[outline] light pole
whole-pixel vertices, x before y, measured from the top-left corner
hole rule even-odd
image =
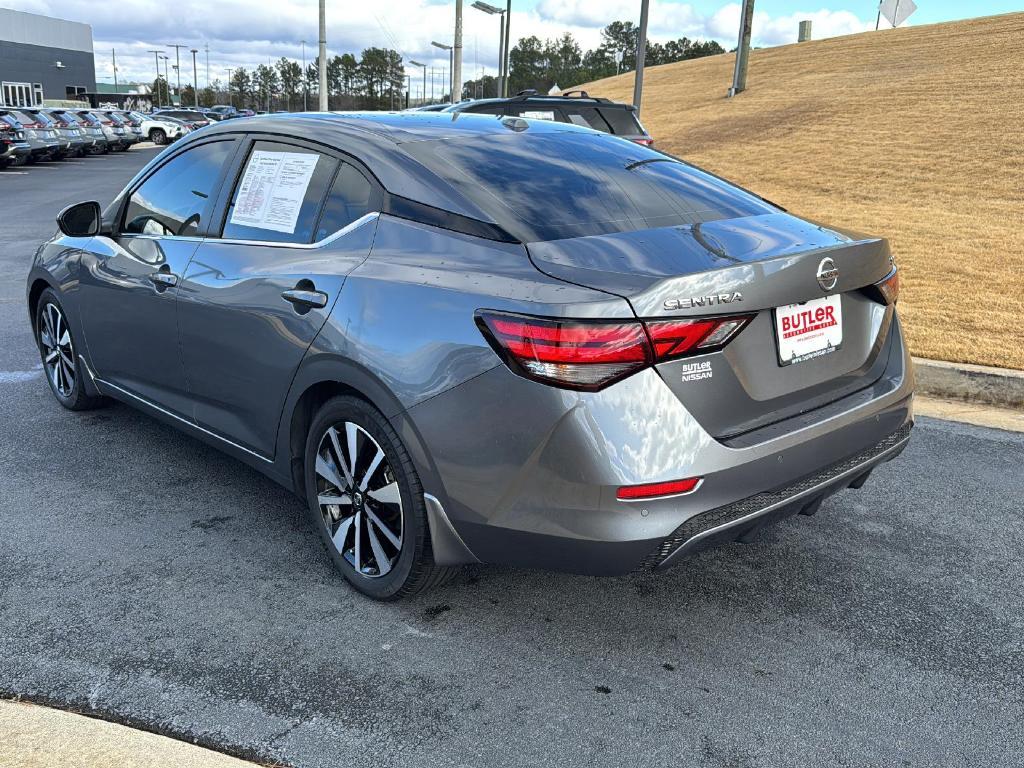
[[[118,92],[117,68],[116,61],[116,50],[112,48],[112,65],[114,82],[115,94],[119,93]]]
[[[326,13],[325,4],[326,0],[319,0],[319,110],[325,113],[328,109],[327,77],[326,20]]]
[[[497,95],[501,96],[504,91],[503,87],[504,63],[505,58],[504,53],[505,27],[505,10],[478,0],[471,5],[474,8],[490,15],[499,15],[500,22],[499,35],[498,62]]]
[[[193,76],[194,98],[194,106],[198,107],[198,84],[197,71],[196,56],[198,52],[198,49],[193,48],[189,50],[192,54],[193,62]]]
[[[233,106],[232,83],[232,72],[235,70],[232,68],[228,68],[227,71],[228,75],[227,88],[229,99],[229,106]]]
[[[410,65],[421,67],[423,71],[423,96],[422,101],[425,102],[426,100],[426,64],[424,64],[414,60],[410,60]]]
[[[641,0],[641,12],[636,55],[636,64],[633,103],[638,115],[641,105],[646,45],[646,39],[648,20],[649,0]]]
[[[165,47],[170,48],[174,48],[176,52],[176,63],[173,67],[177,73],[177,91],[180,97],[181,92],[180,71],[180,48],[188,48],[188,46],[183,44],[165,44]]]
[[[209,46],[207,42],[204,46],[205,50],[206,58],[206,82],[208,88],[210,85],[209,62]]]
[[[452,62],[452,104],[461,101],[462,91],[462,22],[463,0],[455,0],[456,12],[455,21],[454,46],[454,54]]]
[[[302,51],[302,61],[303,97],[303,110],[308,112],[308,81],[306,67],[306,59],[305,50],[306,40],[301,41]]]
[[[505,28],[504,37],[504,45],[503,76],[502,80],[503,90],[501,94],[504,98],[509,95],[510,51],[509,47],[510,39],[511,11],[511,0],[506,0]]]
[[[432,41],[432,45],[435,47],[449,52],[449,79],[451,103],[455,103],[454,92],[454,47],[434,41]]]
[[[160,75],[159,60],[160,50],[151,50],[147,52],[149,52],[154,54],[155,65],[156,69],[156,78],[157,92],[156,97],[158,103],[161,98],[159,91],[159,83]]]
[[[743,0],[735,64],[733,84],[727,95],[731,97],[746,89],[746,84],[754,4],[754,0]]]
[[[165,55],[161,54],[160,57],[164,62],[164,70],[165,90],[169,106],[174,106],[171,95],[169,91],[169,82],[168,65],[169,57]]]

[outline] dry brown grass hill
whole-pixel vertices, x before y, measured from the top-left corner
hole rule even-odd
[[[642,119],[660,148],[731,179],[806,217],[890,238],[902,275],[901,311],[914,354],[930,358],[1024,369],[1024,12],[957,22],[874,32],[752,51],[747,91],[732,99],[725,98],[735,59],[729,54],[649,68],[646,73]],[[581,86],[593,94],[627,102],[632,99],[632,72]]]

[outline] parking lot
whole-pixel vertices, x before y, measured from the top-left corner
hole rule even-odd
[[[1024,436],[922,418],[903,457],[879,469],[864,488],[829,499],[816,517],[786,520],[753,543],[706,552],[667,573],[600,579],[498,568],[469,569],[451,584],[401,604],[377,604],[357,596],[336,573],[306,520],[303,505],[255,471],[122,405],[78,414],[59,409],[45,386],[24,305],[24,279],[35,245],[53,232],[56,211],[70,202],[94,198],[105,204],[155,150],[135,148],[126,154],[45,164],[0,172],[0,415],[0,666],[1,694],[56,704],[260,759],[300,765],[602,765],[773,766],[806,765],[1017,765],[1024,740],[1024,564],[1023,560]]]

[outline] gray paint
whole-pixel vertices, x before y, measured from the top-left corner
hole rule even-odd
[[[300,458],[290,430],[302,394],[322,382],[340,382],[361,393],[390,419],[410,453],[431,502],[432,530],[446,532],[438,543],[448,562],[473,559],[593,573],[622,573],[641,565],[659,542],[694,515],[792,482],[869,448],[912,420],[913,374],[895,310],[870,301],[857,290],[876,281],[889,256],[884,241],[849,236],[784,215],[718,222],[699,242],[684,232],[706,252],[713,237],[726,267],[689,274],[684,261],[672,273],[649,243],[660,230],[556,244],[499,243],[381,213],[315,247],[287,247],[187,238],[56,238],[41,247],[29,278],[58,286],[100,392],[131,402],[238,457],[301,494]],[[504,365],[477,329],[473,314],[481,308],[547,316],[627,319],[658,314],[657,305],[683,287],[711,291],[742,284],[759,316],[730,347],[708,356],[721,389],[679,387],[674,362],[650,367],[598,392],[567,391],[520,378]],[[405,192],[420,188],[424,204],[465,205],[442,181],[433,190],[423,168],[403,179],[409,160],[400,143],[451,129],[446,119],[401,120],[361,116],[249,120],[199,132],[182,145],[245,130],[284,131],[355,153],[389,193],[391,179]],[[826,251],[840,264],[847,338],[840,352],[783,369],[771,360],[770,307],[820,295],[810,265]],[[699,476],[705,479],[696,494],[640,502],[618,501],[619,486]],[[328,294],[327,307],[299,316],[279,295],[306,279]],[[178,286],[160,292],[147,277],[156,268],[180,276]],[[458,131],[501,130],[493,121],[461,117]],[[220,222],[229,193],[218,194],[205,221]],[[172,149],[137,176],[131,187],[181,149]],[[124,194],[105,213],[108,224],[117,221]],[[571,272],[573,257],[602,267]],[[749,430],[728,444],[717,432]]]

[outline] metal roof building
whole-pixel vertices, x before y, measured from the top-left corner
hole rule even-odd
[[[47,100],[63,100],[96,90],[94,52],[91,25],[29,13],[0,8],[0,103],[9,106],[30,106],[40,104]]]

